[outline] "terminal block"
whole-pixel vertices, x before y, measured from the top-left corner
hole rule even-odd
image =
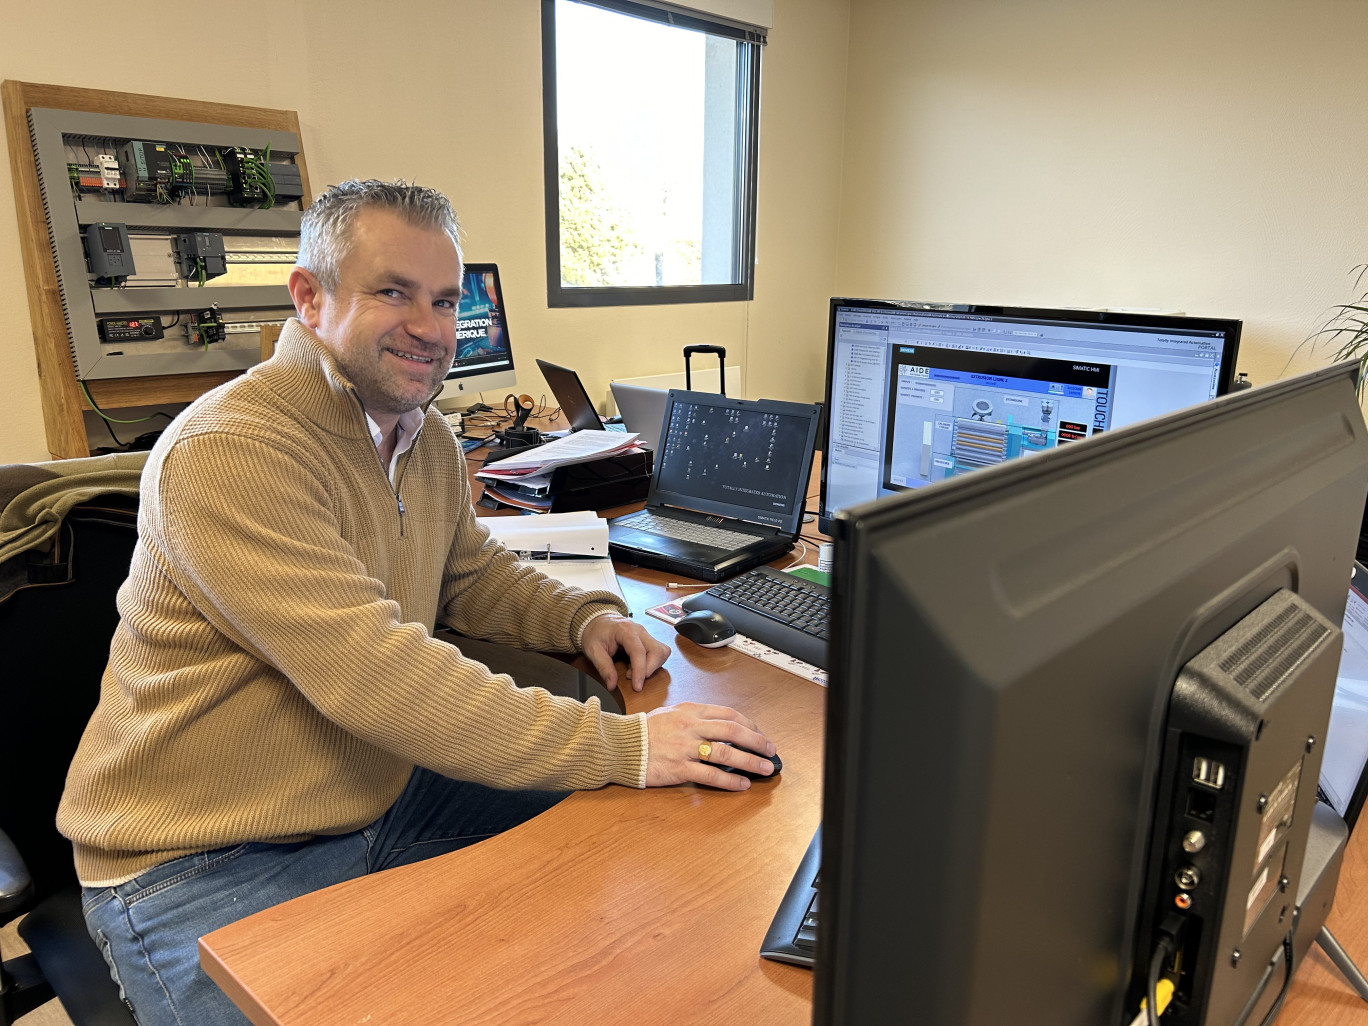
[[[222,342],[226,337],[226,327],[222,316],[216,305],[196,312],[187,327],[187,331],[189,344],[207,346],[214,343]]]
[[[235,206],[253,206],[270,207],[274,200],[274,186],[269,163],[258,151],[240,147],[222,148],[218,153],[227,173],[228,182],[227,193],[230,203]]]

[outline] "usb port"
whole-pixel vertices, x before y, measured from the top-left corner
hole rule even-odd
[[[1225,781],[1225,768],[1223,763],[1205,757],[1197,756],[1193,762],[1192,777],[1195,782],[1214,789],[1221,789]]]

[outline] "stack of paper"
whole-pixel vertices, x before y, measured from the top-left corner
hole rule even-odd
[[[476,476],[482,480],[504,484],[515,484],[520,492],[533,495],[545,494],[549,489],[551,473],[557,468],[576,463],[587,462],[632,449],[639,436],[635,433],[623,433],[589,430],[574,433],[498,461],[477,472]]]

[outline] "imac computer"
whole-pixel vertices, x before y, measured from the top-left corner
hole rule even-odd
[[[1092,439],[841,511],[835,517],[831,678],[828,696],[814,1023],[910,1022],[930,1026],[1126,1026],[1162,977],[1175,987],[1163,1024],[1258,1026],[1275,1014],[1290,973],[1296,899],[1340,654],[1340,629],[1368,480],[1368,438],[1355,391],[1356,365],[1344,364],[1260,388],[1242,391]]]
[[[826,406],[828,425],[822,459],[820,521],[825,532],[836,510],[934,482],[1018,456],[1035,454],[1230,392],[1241,330],[1241,321],[1180,316],[833,298],[830,307]]]
[[[516,384],[512,350],[510,345],[504,296],[497,265],[492,263],[465,263],[463,289],[457,313],[457,347],[452,367],[436,400],[440,409],[449,410],[465,407],[476,401],[478,394],[486,389],[513,388]]]

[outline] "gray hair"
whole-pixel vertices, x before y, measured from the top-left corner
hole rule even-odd
[[[402,181],[349,180],[330,187],[318,195],[302,216],[297,264],[313,273],[326,292],[334,294],[339,284],[339,265],[350,249],[353,223],[358,212],[365,209],[383,209],[393,212],[413,226],[442,231],[450,238],[463,262],[457,217],[447,197],[437,190]]]

